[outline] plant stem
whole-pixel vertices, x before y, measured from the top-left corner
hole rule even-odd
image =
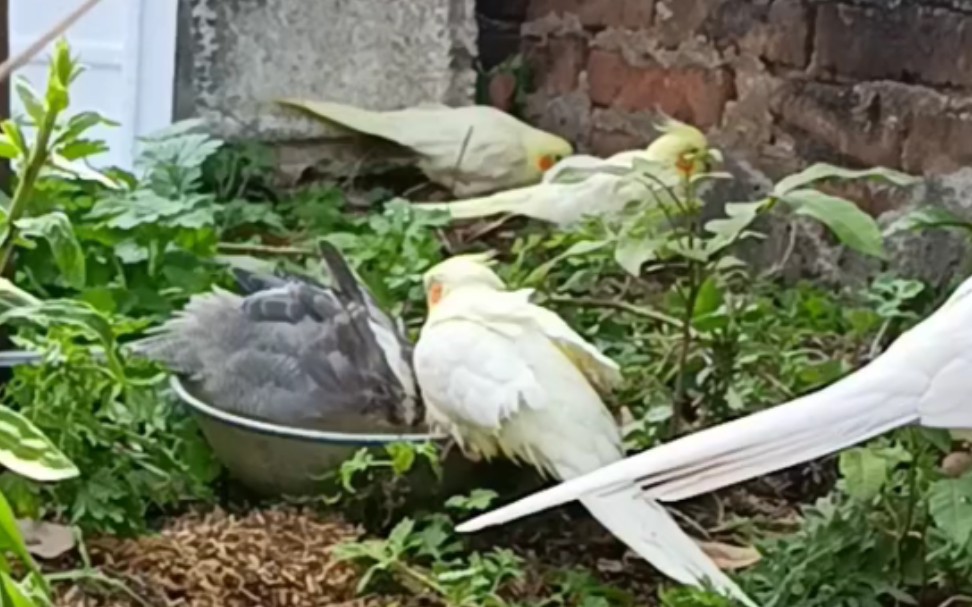
[[[11,204],[7,218],[7,234],[0,247],[0,270],[6,269],[10,261],[17,234],[16,222],[25,212],[33,193],[34,187],[40,172],[48,158],[50,139],[55,127],[58,112],[48,111],[45,115],[44,121],[38,128],[34,146],[30,153],[25,170],[18,182]]]
[[[686,381],[688,356],[691,348],[693,338],[692,321],[694,317],[700,286],[697,274],[697,264],[692,264],[690,268],[689,285],[683,317],[681,321],[681,340],[677,363],[678,372],[673,400],[673,411],[670,430],[672,437],[676,436],[680,430],[683,417],[686,412]]]
[[[689,259],[688,288],[684,303],[685,307],[682,320],[680,349],[677,362],[678,370],[673,401],[673,409],[670,428],[671,437],[678,436],[687,407],[686,396],[686,381],[688,357],[691,349],[693,337],[692,326],[698,297],[703,279],[701,275],[704,268],[699,262]],[[695,193],[690,174],[683,174],[683,183],[686,205],[679,205],[682,212],[689,220],[687,236],[690,250],[695,248],[696,232],[699,228],[698,213],[695,204]]]
[[[683,321],[658,311],[642,306],[638,306],[622,301],[589,297],[550,296],[549,300],[555,303],[585,307],[597,307],[618,309],[639,316],[651,319],[680,329],[684,329]],[[689,329],[694,335],[694,331],[689,325]]]
[[[281,247],[257,244],[237,243],[222,242],[217,245],[217,250],[222,253],[235,254],[264,255],[271,255],[303,257],[316,255],[314,250],[295,247]]]

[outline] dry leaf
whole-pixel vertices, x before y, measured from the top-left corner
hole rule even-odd
[[[972,454],[964,451],[955,451],[946,456],[943,460],[941,466],[944,474],[952,478],[958,478],[962,476],[972,468]]]
[[[30,553],[43,559],[55,559],[73,550],[76,544],[76,539],[72,528],[68,526],[45,522],[22,519],[18,519],[17,524],[24,539],[27,548]]]
[[[702,548],[703,552],[713,560],[720,569],[729,571],[741,569],[749,567],[755,564],[761,560],[761,555],[754,547],[750,546],[745,547],[735,546],[719,542],[707,542],[697,541],[698,545]]]

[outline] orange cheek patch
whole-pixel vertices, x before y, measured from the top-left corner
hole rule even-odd
[[[431,308],[438,304],[442,297],[443,288],[441,284],[434,284],[429,287],[427,295],[428,308]]]
[[[546,171],[553,167],[555,163],[552,157],[547,155],[541,157],[538,163],[540,169],[545,172]]]
[[[677,169],[684,175],[691,175],[694,171],[694,164],[693,160],[689,159],[684,156],[680,156],[676,164]]]

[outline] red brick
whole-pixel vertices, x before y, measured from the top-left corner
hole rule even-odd
[[[527,63],[535,77],[535,87],[549,93],[561,94],[571,92],[577,88],[579,76],[587,61],[587,41],[580,36],[571,35],[563,37],[550,37],[545,42],[537,40],[529,40],[525,43]]]
[[[577,14],[582,24],[587,27],[613,27],[631,29],[647,28],[651,25],[655,0],[584,0],[577,9]]]
[[[910,6],[904,6],[891,10],[827,4],[819,7],[815,30],[816,70],[863,80],[886,79],[942,85],[972,85],[972,16],[946,11]]]
[[[515,100],[517,89],[517,81],[515,76],[510,73],[499,73],[492,76],[489,82],[488,89],[489,100],[491,105],[504,111],[508,112],[512,110]]]
[[[631,111],[661,111],[675,118],[690,122],[701,128],[707,128],[720,124],[724,104],[734,95],[732,76],[727,70],[690,67],[685,68],[635,67],[629,66],[619,54],[596,50],[591,53],[588,63],[588,73],[591,100],[596,104]]]
[[[590,52],[587,67],[587,71],[591,101],[597,105],[610,106],[621,90],[633,70],[619,54],[596,49]]]

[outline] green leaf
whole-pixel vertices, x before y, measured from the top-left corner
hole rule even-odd
[[[86,269],[84,252],[75,234],[70,219],[63,213],[58,211],[35,217],[31,217],[18,220],[16,224],[25,237],[43,238],[49,245],[52,251],[55,262],[63,277],[68,284],[77,289],[83,288],[86,283]]]
[[[78,476],[79,472],[75,465],[59,450],[55,447],[37,427],[25,417],[4,405],[0,405],[0,464],[15,473],[30,479],[41,482],[53,482]]]
[[[645,237],[638,237],[622,236],[618,241],[614,254],[615,261],[627,272],[633,276],[639,276],[644,263],[656,259],[660,248],[664,245],[664,240]]]
[[[10,159],[16,159],[20,154],[19,150],[5,137],[0,140],[0,157]]]
[[[772,193],[773,197],[781,198],[794,191],[822,180],[833,179],[847,180],[862,179],[873,179],[885,181],[898,186],[906,186],[918,183],[920,179],[895,170],[879,167],[862,170],[852,170],[824,163],[816,163],[798,173],[787,177],[779,181],[775,186]]]
[[[902,232],[923,229],[958,228],[972,233],[972,222],[966,220],[945,209],[928,207],[913,210],[894,221],[885,229],[884,236],[891,236]]]
[[[839,460],[839,469],[846,482],[846,491],[852,497],[861,501],[869,501],[878,495],[887,480],[889,471],[889,461],[866,448],[853,448],[841,453]]]
[[[27,548],[14,514],[9,504],[4,495],[0,492],[0,548],[4,552],[12,552],[26,565],[32,570],[36,571],[37,567]]]
[[[466,511],[481,511],[487,509],[498,496],[495,491],[484,489],[474,489],[468,496],[462,495],[453,496],[448,499],[445,504],[446,507]]]
[[[957,479],[944,479],[937,481],[931,486],[929,494],[929,509],[932,517],[938,527],[943,530],[957,546],[967,546],[972,538],[972,475],[967,475]]]
[[[107,152],[109,149],[105,141],[78,139],[66,144],[59,149],[59,153],[66,159],[71,161]]]
[[[813,218],[827,226],[843,244],[864,254],[884,259],[885,255],[881,231],[876,221],[848,200],[833,196],[811,189],[802,189],[789,192],[780,198],[794,209],[795,213]]]
[[[3,607],[38,607],[34,601],[24,592],[16,581],[5,571],[0,571],[0,596]]]
[[[55,152],[50,154],[48,161],[53,169],[66,175],[70,178],[96,182],[110,189],[116,190],[121,189],[124,185],[101,172],[90,167],[81,160],[70,160]]]
[[[95,126],[102,125],[113,127],[120,126],[117,122],[108,119],[95,112],[88,111],[79,113],[73,116],[69,119],[67,124],[58,135],[54,142],[56,147],[70,144],[78,139],[87,131]]]
[[[411,470],[416,458],[416,452],[414,447],[408,443],[393,443],[385,446],[386,452],[391,456],[392,469],[396,476],[400,476]]]
[[[36,126],[44,122],[45,109],[38,95],[26,80],[22,79],[18,79],[18,81],[15,85],[15,89],[28,115]]]
[[[11,120],[4,120],[0,125],[0,127],[10,144],[14,146],[22,157],[27,157],[29,154],[29,150],[22,132],[19,126]]]

